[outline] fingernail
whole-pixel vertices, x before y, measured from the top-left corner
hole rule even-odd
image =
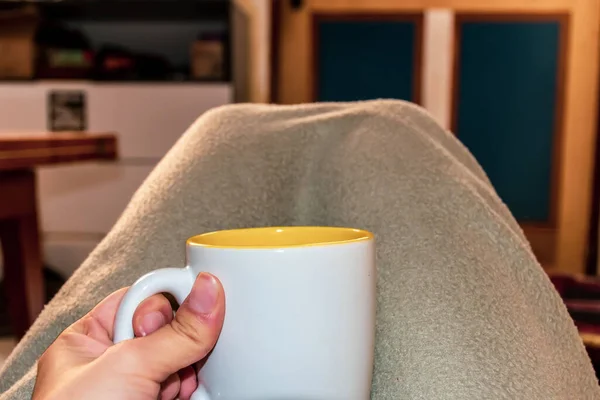
[[[195,312],[202,314],[210,314],[214,309],[216,307],[218,294],[218,283],[215,277],[207,273],[201,273],[196,280],[196,281],[188,298],[189,307]]]
[[[157,311],[152,311],[154,312],[149,313],[142,317],[140,329],[142,336],[145,336],[159,329],[165,325],[166,321],[164,316],[161,312]]]

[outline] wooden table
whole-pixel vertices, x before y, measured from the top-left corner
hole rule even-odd
[[[117,156],[117,142],[115,134],[87,134],[74,132],[30,135],[18,135],[0,136],[0,241],[4,260],[4,284],[11,322],[17,338],[21,338],[42,309],[45,301],[40,237],[38,224],[35,167],[91,160],[114,160]]]

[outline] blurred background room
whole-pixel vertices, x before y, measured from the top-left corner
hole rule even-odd
[[[230,103],[247,102],[293,104],[317,101],[349,101],[380,98],[404,99],[422,105],[472,152],[525,232],[541,265],[552,277],[576,321],[592,355],[598,345],[600,315],[597,311],[598,225],[600,214],[600,178],[597,143],[600,0],[541,0],[534,2],[507,0],[83,0],[32,1],[0,0],[0,236],[3,252],[3,283],[0,295],[0,362],[48,301],[111,228],[142,181],[183,132],[206,110]]]

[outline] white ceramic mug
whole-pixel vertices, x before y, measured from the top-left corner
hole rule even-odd
[[[370,398],[375,332],[375,292],[376,272],[373,234],[362,230],[331,227],[270,227],[222,231],[199,235],[187,240],[187,267],[160,269],[143,276],[129,289],[118,310],[115,325],[115,342],[134,338],[132,319],[136,309],[144,299],[161,292],[169,292],[181,303],[189,294],[196,276],[202,272],[208,272],[219,278],[225,290],[226,312],[222,332],[214,349],[199,372],[200,386],[193,396],[192,400],[366,400]]]

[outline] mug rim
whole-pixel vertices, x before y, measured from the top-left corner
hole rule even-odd
[[[323,226],[275,226],[271,227],[256,227],[229,229],[209,232],[193,236],[187,239],[186,244],[193,247],[215,248],[222,249],[243,249],[247,250],[299,248],[308,247],[318,247],[347,244],[373,240],[374,236],[371,232],[361,229],[345,227]],[[281,237],[277,238],[278,235],[286,235],[289,237]],[[271,237],[265,239],[265,234]],[[259,240],[258,235],[261,235]]]

